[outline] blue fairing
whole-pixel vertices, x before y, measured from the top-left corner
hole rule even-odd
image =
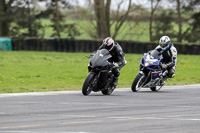
[[[161,72],[162,71],[155,71],[157,72],[152,72],[152,79],[154,79],[154,80],[159,77],[159,76]]]
[[[141,66],[151,71],[155,71],[160,69],[160,64],[158,63],[162,62],[162,58],[163,59],[159,54],[160,54],[157,50],[153,50],[151,51],[146,54],[143,55],[145,56],[143,56],[141,61],[140,64]],[[145,65],[146,63],[146,67]]]

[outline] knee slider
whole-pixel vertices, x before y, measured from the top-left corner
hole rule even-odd
[[[113,69],[113,73],[115,77],[119,77],[120,73],[121,72],[117,69]]]
[[[173,74],[172,73],[171,78],[174,78],[175,76],[175,74]]]
[[[173,72],[172,74],[168,74],[169,78],[174,78],[175,74]]]

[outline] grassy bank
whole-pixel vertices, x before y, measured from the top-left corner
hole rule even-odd
[[[120,29],[118,34],[116,38],[116,40],[128,40],[144,42],[149,42],[149,22],[147,21],[133,22],[135,21],[126,21]],[[66,24],[75,24],[77,28],[77,29],[80,33],[80,35],[79,36],[75,36],[76,39],[92,39],[89,35],[87,31],[89,30],[93,31],[96,29],[92,29],[91,23],[90,21],[82,20],[74,20],[70,19],[65,21]],[[52,26],[51,28],[52,23],[47,19],[42,19],[41,21],[43,26],[45,27],[44,31],[43,31],[41,31],[41,35],[44,32],[44,37],[47,38],[51,37],[51,36],[54,32]],[[189,25],[187,23],[183,23],[182,25],[182,29],[184,33],[185,32]],[[178,24],[174,23],[173,24],[173,28],[178,34]],[[61,37],[64,38],[69,37],[65,32],[61,32]],[[111,33],[113,36],[115,29],[115,23],[111,28]],[[176,38],[169,37],[175,42]],[[154,27],[156,25],[155,23]],[[85,30],[86,29],[88,30]],[[183,41],[184,43],[184,40]]]
[[[67,53],[45,52],[0,52],[0,93],[12,93],[25,92],[48,91],[73,90],[80,90],[85,79],[87,75],[87,68],[88,60],[85,56],[90,54],[88,53]],[[200,62],[199,60],[200,56],[188,55],[178,55],[178,65],[175,78],[171,79],[167,81],[167,85],[192,84],[200,83]],[[126,66],[121,70],[121,73],[118,87],[130,87],[134,78],[138,72],[138,64],[142,56],[141,54],[126,54],[126,58],[128,62]]]

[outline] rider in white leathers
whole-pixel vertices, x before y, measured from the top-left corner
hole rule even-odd
[[[163,63],[161,65],[164,69],[168,70],[168,72],[166,76],[165,76],[161,82],[163,82],[160,84],[164,84],[167,78],[173,78],[175,75],[175,71],[177,64],[176,66],[177,62],[177,51],[173,44],[172,43],[169,37],[167,36],[162,36],[159,41],[159,45],[156,48],[156,50],[162,54],[163,58]]]

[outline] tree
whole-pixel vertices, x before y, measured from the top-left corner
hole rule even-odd
[[[7,0],[9,1],[4,0],[0,0],[0,17],[1,15],[0,20],[0,36],[6,37],[9,36],[9,22],[10,24],[9,16],[10,18],[9,10],[11,6],[11,4],[12,4],[14,0]]]
[[[112,37],[115,39],[120,29],[124,23],[128,16],[130,12],[131,8],[131,0],[129,0],[128,9],[124,12],[125,13],[120,15],[119,12],[120,7],[123,2],[122,0],[121,3],[118,4],[117,17],[116,15],[115,23],[116,21],[115,29],[114,33]]]
[[[14,11],[15,15],[12,16],[12,19],[9,30],[10,32],[10,37],[42,37],[45,36],[40,33],[40,31],[42,31],[44,29],[41,23],[40,19],[41,15],[40,17],[41,12],[36,12],[35,6],[36,6],[34,1],[32,0],[16,0],[12,1],[15,2],[12,6],[11,12],[13,13]]]
[[[58,0],[55,1],[56,5],[56,29],[58,37],[58,38],[62,37],[60,35],[60,26],[59,23],[60,25],[59,21],[59,17],[60,13],[58,7],[59,9],[58,4]]]
[[[80,33],[77,29],[75,24],[66,24],[65,21],[65,14],[61,12],[61,10],[70,9],[72,8],[72,6],[69,1],[70,0],[53,0],[49,1],[43,0],[41,1],[46,1],[46,4],[47,10],[44,11],[43,14],[50,19],[52,23],[51,26],[53,28],[54,32],[51,36],[52,37],[56,37],[60,38],[64,36],[64,37],[68,37],[73,38],[76,36],[80,35]],[[61,33],[66,34],[62,36]]]
[[[178,22],[179,27],[178,38],[177,36],[178,40],[177,38],[178,42],[182,42],[182,22],[181,13],[181,9],[180,11],[181,5],[180,0],[177,0],[177,8]]]
[[[128,5],[128,7],[126,11],[120,9],[123,3],[126,2],[127,2],[126,0],[121,0],[117,5],[117,11],[111,10],[111,0],[88,0],[90,5],[90,8],[93,3],[94,17],[92,13],[86,13],[91,16],[87,18],[90,18],[90,27],[86,28],[85,28],[90,36],[94,39],[102,39],[106,37],[111,36],[114,40],[118,34],[120,29],[124,23],[127,18],[131,8],[131,1],[133,0],[128,0]],[[93,19],[95,19],[96,23],[94,23]],[[95,29],[91,29],[91,25],[93,28]],[[110,30],[113,29],[114,29],[114,31]],[[86,17],[84,14],[84,18]],[[93,31],[95,30],[96,32]]]
[[[182,28],[182,13],[189,11],[194,10],[194,7],[198,5],[200,2],[200,0],[171,0],[171,2],[177,1],[176,2],[177,7],[176,11],[177,10],[178,26],[179,27],[177,39],[178,42],[182,42],[183,37]]]
[[[34,3],[36,3],[32,0],[1,0],[0,3],[0,16],[1,14],[0,21],[0,36],[13,37],[19,37],[30,36],[30,37],[39,35],[38,34],[38,30],[41,28],[41,24],[37,19],[37,14],[34,13]]]
[[[94,8],[96,17],[97,27],[96,25],[98,37],[101,38],[105,38],[106,36],[110,36],[110,8],[111,0],[106,0],[106,2],[103,0],[94,0]]]
[[[49,19],[50,18],[52,23],[51,27],[53,27],[54,32],[51,37],[56,37],[60,38],[61,37],[61,33],[64,34],[64,37],[68,37],[73,38],[81,33],[78,31],[75,24],[66,24],[64,20],[64,16],[61,12],[61,10],[68,9],[72,7],[69,2],[69,0],[48,0],[50,1],[42,0],[0,0],[0,36],[19,37],[44,37],[45,33],[44,27],[42,23],[41,19],[45,18]],[[47,8],[44,10],[40,10],[38,3],[39,2],[45,2]]]
[[[184,32],[184,36],[185,40],[186,40],[190,42],[196,42],[200,43],[200,33],[199,35],[200,31],[200,12],[198,13],[196,13],[192,16],[193,22],[188,29]]]
[[[192,22],[185,32],[183,33],[184,37],[184,39],[190,42],[196,42],[200,43],[200,33],[199,35],[200,31],[200,11],[196,12],[192,15],[192,17],[191,18]],[[195,10],[197,8],[199,8],[200,4],[200,0],[190,0],[188,5],[183,7],[185,8],[183,9],[186,9],[186,11]]]
[[[155,25],[156,25],[154,29],[155,31],[152,37],[153,42],[154,41],[155,41],[159,40],[157,39],[164,35],[167,35],[171,37],[169,38],[175,38],[176,36],[176,34],[173,28],[173,23],[172,25],[174,13],[172,9],[171,12],[169,9],[168,12],[165,10],[163,10],[160,15],[157,16],[156,19],[157,20]]]
[[[159,4],[159,2],[162,0],[151,0],[151,12],[149,24],[149,33],[150,41],[154,40],[153,39],[152,28],[153,28],[152,24],[153,25],[154,14]],[[155,6],[154,7],[154,2],[156,2]]]

